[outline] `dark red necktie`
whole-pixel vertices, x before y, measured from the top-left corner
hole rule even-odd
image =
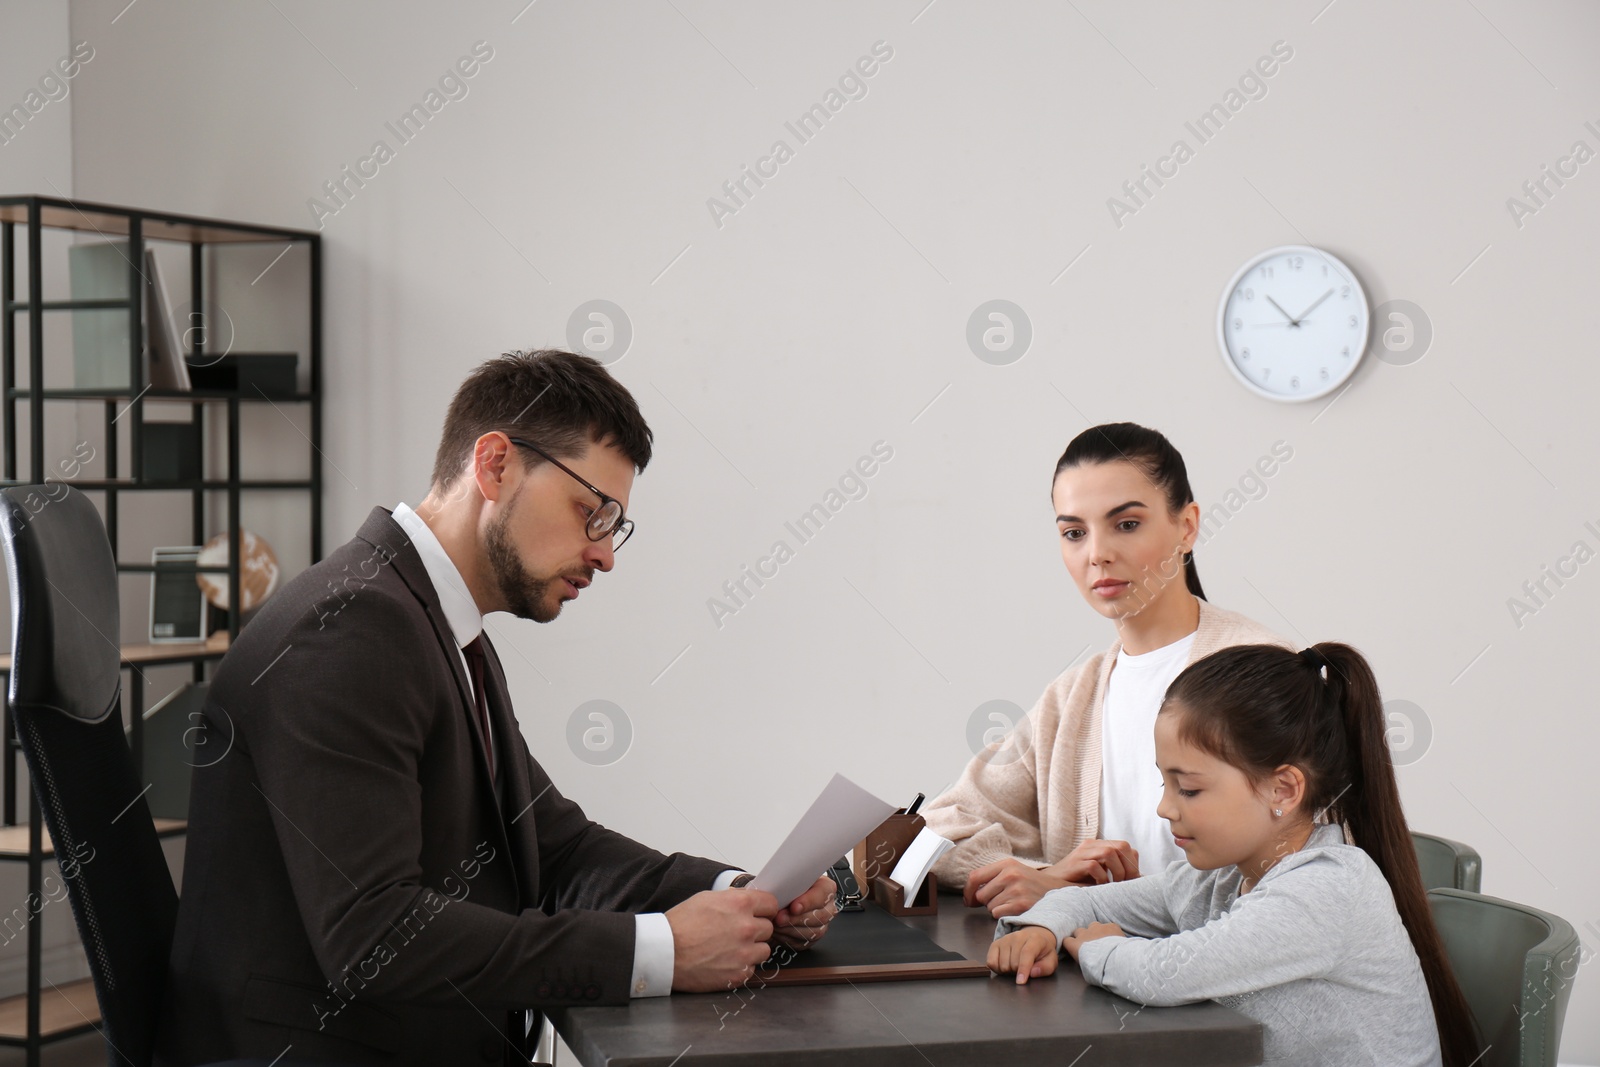
[[[486,681],[485,656],[481,634],[462,649],[471,672],[474,697],[480,728],[484,742],[492,783],[495,776],[495,766],[494,747],[489,725],[486,691]]]

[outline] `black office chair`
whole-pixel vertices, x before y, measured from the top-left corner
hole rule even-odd
[[[148,1067],[177,914],[178,898],[125,740],[121,710],[120,626],[116,567],[101,519],[90,501],[76,490],[57,484],[0,489],[0,521],[10,584],[13,633],[9,698],[16,731],[56,854],[62,863],[71,906],[87,955],[101,1011],[109,1061],[116,1067]]]
[[[0,524],[10,585],[13,633],[9,699],[16,731],[58,860],[94,982],[110,1067],[150,1067],[179,902],[125,738],[121,708],[120,626],[116,568],[103,523],[91,502],[81,492],[59,484],[0,489]]]

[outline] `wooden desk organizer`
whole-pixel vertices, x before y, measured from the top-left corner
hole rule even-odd
[[[928,915],[937,914],[937,880],[931,871],[908,908],[904,903],[905,889],[889,876],[897,863],[903,850],[909,846],[926,824],[921,815],[907,815],[903,808],[890,816],[854,847],[854,863],[856,876],[863,893],[891,915],[902,916]]]

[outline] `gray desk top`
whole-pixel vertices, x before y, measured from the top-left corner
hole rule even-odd
[[[994,1067],[999,1054],[1067,1067],[1092,1046],[1095,1067],[1114,1064],[1259,1065],[1263,1040],[1258,1023],[1215,1003],[1147,1009],[1086,984],[1071,960],[1065,960],[1055,976],[1017,987],[1012,976],[778,988],[752,987],[724,994],[682,994],[636,1001],[626,1007],[571,1008],[555,1018],[561,1036],[585,1067],[690,1067],[694,1064],[777,1066],[824,1062],[843,1067]],[[995,926],[984,909],[964,909],[959,897],[944,895],[937,916],[907,919],[944,947],[983,960]]]

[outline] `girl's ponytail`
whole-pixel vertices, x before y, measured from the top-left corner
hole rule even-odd
[[[1326,678],[1328,710],[1336,714],[1345,734],[1348,773],[1338,793],[1327,803],[1324,818],[1344,824],[1353,842],[1367,852],[1390,884],[1398,912],[1410,936],[1429,989],[1446,1067],[1465,1067],[1480,1056],[1472,1013],[1454,976],[1433,920],[1411,837],[1402,808],[1386,736],[1386,722],[1377,683],[1366,660],[1350,645],[1324,642],[1306,649],[1300,657]]]
[[[1385,719],[1377,683],[1367,662],[1354,647],[1337,643],[1321,643],[1296,653],[1275,645],[1231,646],[1202,658],[1183,670],[1168,688],[1164,702],[1182,707],[1179,731],[1185,741],[1241,769],[1258,781],[1285,764],[1299,767],[1306,777],[1305,805],[1314,821],[1344,824],[1353,842],[1368,854],[1389,883],[1398,913],[1409,935],[1428,987],[1446,1067],[1469,1067],[1479,1056],[1472,1013],[1455,979],[1433,920],[1401,803],[1385,734]]]

